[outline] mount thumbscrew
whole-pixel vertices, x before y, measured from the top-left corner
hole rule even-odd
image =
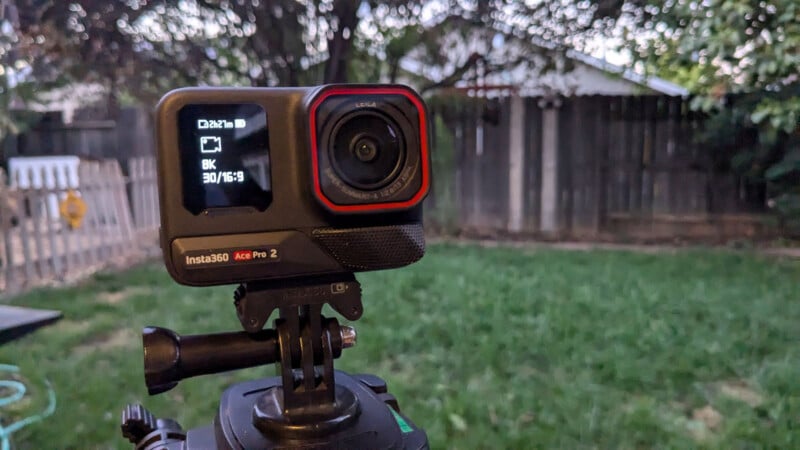
[[[133,405],[128,404],[124,409],[122,415],[122,425],[121,425],[123,436],[132,443],[136,444],[149,434],[156,430],[157,426],[157,421],[154,415],[141,405],[137,404]]]

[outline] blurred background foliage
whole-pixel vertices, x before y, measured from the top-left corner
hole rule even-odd
[[[350,82],[395,81],[403,70],[399,62],[410,53],[421,64],[420,71],[435,66],[440,74],[419,80],[422,93],[526,62],[542,71],[552,69],[553,56],[571,49],[596,54],[598,46],[618,54],[639,72],[665,78],[687,87],[695,96],[692,107],[713,117],[702,136],[717,170],[735,170],[769,189],[770,205],[785,219],[800,220],[800,147],[797,142],[800,113],[800,5],[794,0],[549,0],[526,1],[496,0],[317,0],[304,3],[296,0],[249,1],[237,0],[131,0],[107,1],[1,0],[0,9],[0,135],[17,132],[24,121],[13,120],[9,110],[35,100],[37,93],[72,82],[101,84],[106,90],[108,114],[113,117],[122,102],[154,103],[167,89],[191,84],[271,86]],[[492,43],[488,53],[466,51],[453,36]],[[524,52],[501,44],[507,39],[531,44]],[[731,139],[752,142],[750,149],[731,151]]]
[[[712,115],[704,133],[701,137],[723,169],[730,168],[743,174],[754,183],[764,183],[769,191],[770,205],[784,218],[797,224],[800,219],[800,61],[800,4],[795,0],[706,0],[698,1],[673,0],[665,1],[612,2],[621,9],[615,34],[643,70],[681,84],[696,94],[692,107]],[[731,141],[750,142],[750,148],[730,153]]]

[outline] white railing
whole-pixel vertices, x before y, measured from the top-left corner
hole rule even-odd
[[[128,163],[128,169],[130,186],[131,206],[134,220],[134,224],[137,230],[144,231],[151,230],[157,232],[160,222],[155,158],[150,157],[131,158]]]
[[[130,162],[130,178],[125,178],[117,161],[82,161],[78,168],[79,185],[75,188],[69,179],[68,172],[61,167],[32,167],[15,171],[11,181],[0,169],[0,293],[6,294],[19,292],[33,286],[61,282],[86,275],[110,264],[134,260],[157,247],[158,209],[154,161],[139,158]],[[85,203],[85,213],[79,226],[71,227],[60,209],[70,190]],[[54,180],[47,183],[33,183],[29,180]]]

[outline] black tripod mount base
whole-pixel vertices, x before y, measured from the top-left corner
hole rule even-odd
[[[198,449],[215,448],[219,450],[283,449],[300,448],[304,450],[339,449],[367,449],[371,450],[392,449],[409,449],[420,450],[429,448],[425,432],[417,427],[407,418],[400,414],[396,399],[388,392],[385,381],[374,375],[351,375],[336,370],[337,413],[329,417],[340,418],[316,423],[324,423],[323,430],[314,431],[312,422],[303,422],[292,424],[290,419],[281,419],[270,399],[280,398],[274,391],[282,386],[280,378],[276,377],[239,383],[230,387],[223,393],[213,425],[189,430],[183,449]],[[209,447],[210,442],[216,442],[216,447]]]
[[[307,408],[301,408],[294,416],[285,414],[283,404],[283,388],[279,386],[272,387],[259,397],[254,406],[252,420],[256,428],[266,435],[280,438],[301,439],[324,436],[350,424],[359,416],[359,403],[352,391],[340,385],[335,386],[335,403],[328,405],[311,405]]]

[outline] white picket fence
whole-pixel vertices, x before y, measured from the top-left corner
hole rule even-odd
[[[156,167],[155,158],[151,157],[130,158],[128,165],[131,205],[135,228],[141,232],[153,231],[157,233],[160,223]]]
[[[37,285],[56,283],[84,276],[112,263],[133,260],[157,248],[158,208],[154,160],[141,158],[129,161],[130,177],[125,177],[117,161],[82,161],[78,168],[78,185],[68,179],[68,171],[61,167],[38,167],[16,172],[10,181],[0,169],[0,293],[15,293]],[[53,205],[59,205],[66,197],[70,189],[85,202],[86,212],[80,226],[72,228]],[[34,179],[51,181],[36,183],[27,182]]]

